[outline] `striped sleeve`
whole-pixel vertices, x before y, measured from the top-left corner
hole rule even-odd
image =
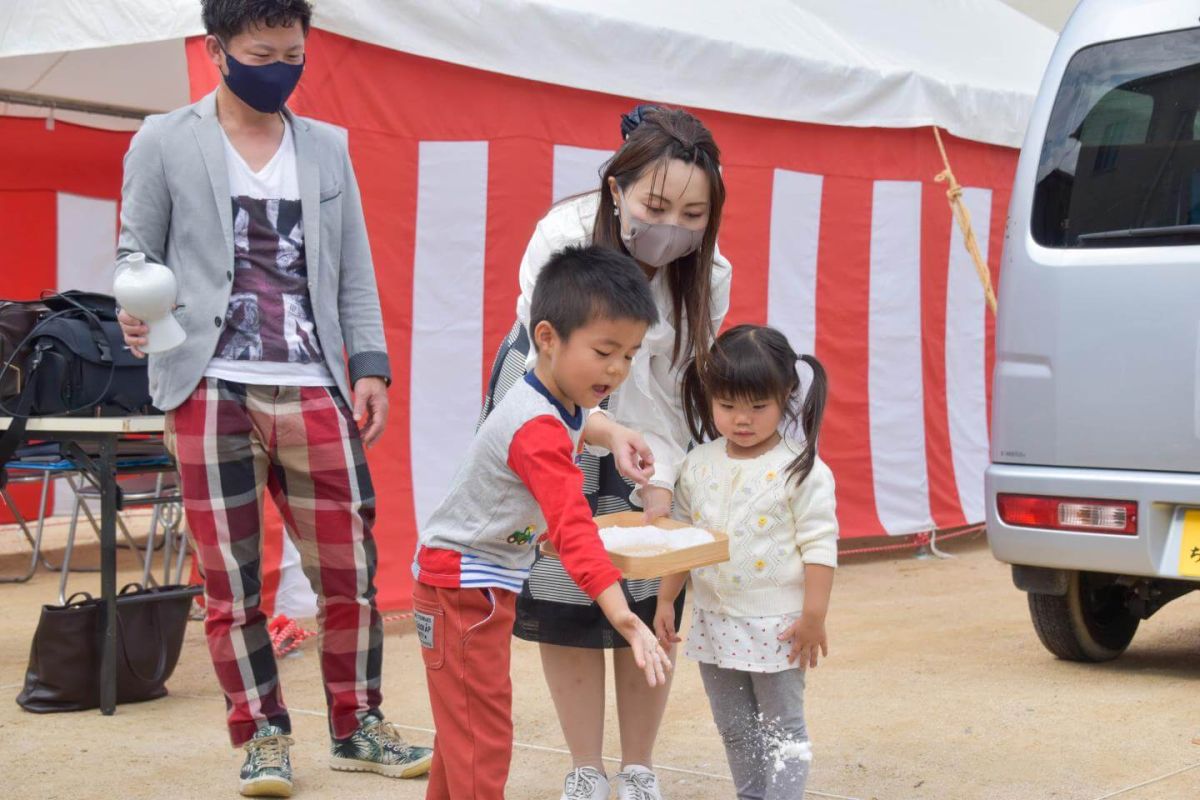
[[[567,573],[588,596],[594,599],[620,578],[620,573],[612,563],[603,547],[582,488],[583,476],[574,462],[572,443],[561,422],[548,415],[541,415],[525,423],[514,436],[509,448],[508,465],[523,482],[538,503],[547,522],[547,535],[557,551]]]

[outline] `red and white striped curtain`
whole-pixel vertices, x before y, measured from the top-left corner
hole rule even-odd
[[[929,129],[855,129],[782,122],[697,110],[722,147],[728,201],[719,244],[735,268],[728,323],[765,322],[781,328],[799,351],[815,354],[829,369],[832,388],[821,452],[836,474],[843,536],[899,535],[982,520],[994,324],[936,175],[942,167]],[[377,494],[381,603],[391,609],[409,604],[411,558],[418,524],[434,509],[472,435],[493,354],[514,320],[519,261],[536,222],[557,199],[598,187],[598,168],[619,144],[618,117],[637,100],[568,89],[442,63],[357,42],[318,30],[310,36],[308,65],[292,105],[299,112],[345,127],[362,191],[395,376],[390,427],[370,457]],[[10,245],[3,296],[34,296],[40,289],[109,286],[122,158],[130,135],[59,126],[47,132],[40,120],[0,120],[0,230]],[[1016,151],[949,137],[948,146],[982,249],[996,279]],[[197,98],[214,87],[216,76],[197,39],[187,45],[192,92]],[[709,75],[701,80],[735,80],[737,76]]]
[[[768,120],[697,110],[722,148],[728,199],[719,243],[735,269],[728,323],[767,322],[783,329],[798,349],[815,354],[830,370],[831,394],[821,452],[836,474],[843,536],[898,535],[982,521],[994,324],[940,184],[932,179],[943,168],[930,129],[850,129]],[[646,98],[622,98],[543,84],[424,59],[317,31],[310,37],[308,66],[293,107],[346,128],[363,196],[395,375],[390,430],[370,457],[379,500],[381,597],[407,600],[414,531],[436,506],[472,435],[493,354],[514,320],[519,261],[536,222],[557,199],[597,187],[599,166],[619,144],[618,117],[637,100],[656,99],[649,79]],[[984,253],[997,279],[1004,222],[1017,153],[1010,149],[950,138],[947,145]],[[212,88],[215,76],[197,41],[189,49],[194,96]],[[736,75],[712,75],[701,80],[736,80]]]
[[[7,299],[32,299],[58,287],[111,291],[111,271],[117,231],[122,158],[131,134],[94,130],[61,123],[50,131],[43,120],[0,117],[0,240],[6,244],[0,266],[0,297]],[[40,485],[15,483],[11,491],[27,517],[36,514]],[[70,511],[70,491],[53,491],[50,507]],[[0,523],[13,521],[7,509],[0,507]]]

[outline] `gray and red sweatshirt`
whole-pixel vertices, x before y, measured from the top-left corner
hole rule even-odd
[[[583,410],[571,414],[531,372],[513,386],[477,431],[447,495],[420,532],[413,575],[422,584],[448,588],[489,587],[519,592],[533,562],[538,541],[544,533],[554,545],[569,576],[593,599],[621,578],[603,547],[582,489],[583,476],[574,459],[582,447]]]

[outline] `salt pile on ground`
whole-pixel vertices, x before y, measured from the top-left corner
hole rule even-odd
[[[776,740],[770,750],[774,761],[774,769],[776,773],[781,772],[788,768],[788,761],[794,760],[811,762],[813,756],[810,742],[804,741],[796,741]]]
[[[672,551],[713,542],[713,536],[707,531],[693,527],[671,530],[660,528],[656,526],[640,526],[636,527],[605,527],[598,531],[607,551],[623,553],[624,555],[645,556],[659,555]]]

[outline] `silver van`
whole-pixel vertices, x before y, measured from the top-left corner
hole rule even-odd
[[[1068,23],[1048,66],[1021,154],[1010,208],[1000,283],[991,455],[986,481],[988,537],[995,557],[1013,565],[1014,583],[1027,593],[1034,627],[1046,648],[1064,660],[1099,661],[1115,658],[1126,649],[1139,624],[1171,600],[1200,587],[1200,28],[1200,5],[1192,0],[1083,0]]]

